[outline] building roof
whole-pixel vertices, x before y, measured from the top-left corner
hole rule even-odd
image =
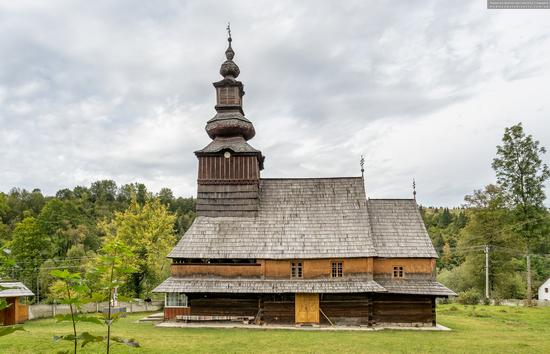
[[[385,289],[375,282],[367,279],[343,279],[339,280],[327,279],[302,279],[298,280],[288,279],[251,279],[239,278],[235,279],[227,278],[174,278],[170,277],[152,291],[157,292],[174,292],[197,293],[209,292],[228,293],[346,293],[369,292],[385,292]]]
[[[0,282],[0,298],[12,297],[27,296],[34,296],[34,293],[29,289],[21,282]]]
[[[259,205],[257,217],[212,217],[198,216],[192,225],[168,256],[172,258],[257,258],[270,259],[348,257],[363,257],[376,256],[368,214],[367,203],[364,191],[362,178],[348,178],[282,179],[260,179]]]
[[[189,277],[188,278],[170,277],[153,290],[153,292],[166,292],[203,293],[211,292],[224,293],[360,293],[365,292],[445,296],[455,296],[455,293],[438,282],[431,280],[410,279],[404,280],[376,280],[356,278],[326,279],[265,279]]]
[[[174,258],[248,258],[271,259],[353,257],[415,257],[436,258],[437,254],[426,231],[416,204],[414,200],[386,200],[366,199],[362,177],[340,178],[270,179],[260,179],[258,217],[212,217],[198,216],[189,229],[167,257]]]
[[[401,294],[429,295],[444,296],[456,296],[457,294],[438,282],[433,280],[423,279],[376,279],[376,282],[386,289],[388,293]]]
[[[414,257],[437,258],[437,254],[430,239],[419,211],[415,199],[369,199],[368,204],[368,211],[373,237],[374,244],[378,257]]]
[[[256,154],[261,153],[260,151],[255,149],[247,143],[245,139],[241,136],[237,136],[233,137],[217,137],[204,148],[195,152],[199,154],[202,153],[216,153],[228,149],[234,152],[239,153],[252,153]]]

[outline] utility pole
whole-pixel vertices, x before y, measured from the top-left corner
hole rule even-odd
[[[532,283],[531,276],[531,259],[530,254],[528,251],[526,255],[527,276],[527,303],[530,307],[532,299],[532,286],[531,281]]]
[[[37,268],[35,268],[35,269],[37,276],[37,281],[36,279],[37,283],[36,282],[37,286],[37,297],[36,295],[37,300],[37,304],[39,304],[40,300],[40,289],[39,276],[39,272]]]
[[[485,295],[486,299],[489,299],[489,245],[485,245]]]

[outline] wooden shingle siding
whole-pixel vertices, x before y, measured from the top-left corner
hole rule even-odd
[[[197,201],[196,205],[197,215],[211,217],[227,216],[238,217],[252,217],[256,215],[259,207],[259,187],[257,183],[255,184],[231,184],[223,185],[209,184],[203,185],[199,184]]]

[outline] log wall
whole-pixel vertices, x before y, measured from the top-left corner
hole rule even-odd
[[[435,298],[426,296],[378,294],[321,294],[319,305],[321,311],[320,316],[320,322],[327,325],[331,322],[335,325],[380,325],[387,324],[413,326],[418,325],[435,325]],[[295,303],[294,294],[271,295],[265,294],[188,294],[189,308],[165,308],[165,319],[173,319],[176,315],[185,314],[207,316],[223,315],[228,316],[258,316],[261,321],[268,324],[295,324]]]
[[[239,277],[258,278],[262,276],[262,267],[260,263],[255,264],[238,264],[233,265],[219,264],[171,264],[171,274],[175,277],[182,277],[198,275],[205,276],[216,275],[214,276],[235,277]]]
[[[403,266],[404,268],[405,276],[414,274],[431,276],[435,269],[436,260],[431,258],[374,258],[373,265],[374,276],[380,276],[391,277],[393,273],[393,266]]]
[[[178,308],[170,307],[165,307],[164,310],[164,319],[167,320],[175,320],[177,315],[189,315],[190,313],[190,308],[188,307],[176,307]]]
[[[309,259],[301,260],[303,265],[303,278],[307,279],[322,278],[330,278],[332,269],[331,265],[333,261],[343,261],[343,273],[344,277],[362,275],[372,273],[373,267],[372,258],[347,258],[345,259]],[[290,278],[290,267],[291,260],[263,260],[264,264],[263,275],[268,278]]]
[[[188,302],[190,309],[191,307],[190,315],[203,315],[244,316],[256,316],[258,312],[260,304],[260,296],[254,295],[232,296],[228,294],[209,294],[205,296],[191,296],[191,293]]]
[[[401,295],[377,295],[373,300],[373,320],[375,324],[394,323],[427,324],[431,325],[435,323],[435,300],[431,297],[423,296]]]
[[[287,300],[281,301],[266,300],[263,302],[262,317],[263,321],[269,324],[295,324],[295,304],[293,300],[291,301]]]
[[[366,294],[322,294],[320,301],[320,309],[322,312],[320,318],[322,324],[330,324],[330,322],[336,325],[368,325],[370,316],[369,315],[370,300]]]

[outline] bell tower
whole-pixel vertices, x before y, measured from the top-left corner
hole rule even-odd
[[[243,105],[244,87],[242,82],[236,80],[240,73],[240,69],[233,60],[235,53],[231,47],[232,40],[229,25],[228,28],[228,47],[225,52],[226,60],[221,66],[220,73],[223,79],[213,84],[216,90],[216,115],[208,121],[205,129],[212,142],[204,148],[195,152],[199,161],[198,180],[197,215],[212,217],[253,217],[257,215],[258,205],[260,172],[263,168],[264,157],[260,151],[253,148],[247,141],[253,138],[255,134],[253,124],[244,116]]]

